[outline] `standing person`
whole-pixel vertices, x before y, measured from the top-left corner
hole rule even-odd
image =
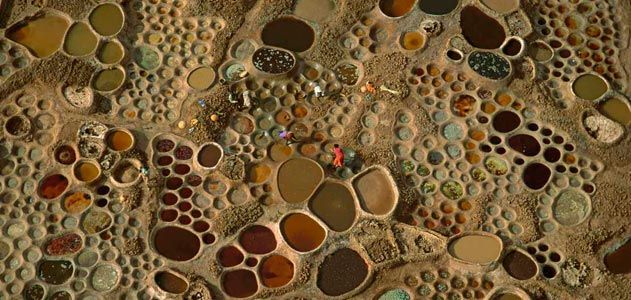
[[[335,157],[334,158],[333,163],[333,167],[336,169],[343,166],[344,162],[344,153],[342,149],[339,145],[340,144],[334,144],[333,151]]]
[[[286,144],[286,145],[290,145],[294,143],[298,142],[298,140],[295,136],[293,132],[284,130],[279,132],[279,137],[285,140]]]

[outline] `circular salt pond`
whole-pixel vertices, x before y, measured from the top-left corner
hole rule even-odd
[[[348,230],[354,222],[356,215],[355,205],[353,197],[349,189],[344,185],[334,182],[324,182],[311,199],[309,205],[310,210],[327,225],[331,229],[338,232],[342,232]]]
[[[213,84],[215,77],[215,73],[213,69],[209,67],[200,67],[190,72],[187,79],[189,86],[197,90],[205,90],[209,88]]]
[[[75,162],[76,160],[76,154],[75,149],[68,145],[62,145],[55,149],[55,159],[60,163],[65,165],[69,165]]]
[[[70,55],[79,57],[87,55],[93,52],[96,48],[98,44],[98,40],[97,37],[86,23],[82,22],[77,22],[71,26],[66,35],[64,43],[64,51]]]
[[[104,64],[114,64],[119,62],[123,58],[124,54],[124,48],[118,41],[112,40],[107,42],[101,46],[97,54],[97,58]]]
[[[368,276],[368,266],[362,257],[354,250],[347,248],[342,248],[326,256],[319,268],[317,278],[317,286],[323,293],[329,296],[339,296],[354,290],[362,284]]]
[[[120,129],[115,129],[107,134],[106,138],[106,142],[109,148],[115,151],[124,151],[128,150],[132,147],[134,142],[134,138],[132,134],[128,130]]]
[[[295,158],[287,161],[278,169],[278,186],[280,194],[285,201],[291,203],[299,203],[307,200],[320,183],[324,176],[324,173],[319,164],[312,160],[304,158]]]
[[[422,33],[415,31],[411,31],[409,32],[405,32],[405,33],[401,35],[400,42],[401,46],[406,50],[414,51],[422,48],[425,44],[425,37]]]
[[[583,99],[592,101],[597,99],[604,95],[608,90],[608,85],[604,78],[600,76],[593,74],[584,74],[577,78],[572,84],[572,90],[576,96]]]
[[[511,111],[501,111],[495,115],[492,122],[493,128],[499,132],[503,133],[507,133],[512,131],[518,128],[521,124],[521,118],[515,113]]]
[[[111,69],[104,69],[97,73],[95,77],[93,82],[93,86],[97,91],[104,92],[110,92],[120,87],[125,79],[125,74],[123,70],[116,68]]]
[[[214,143],[210,143],[203,146],[200,150],[197,156],[197,160],[202,167],[208,168],[212,168],[216,167],[219,163],[223,156],[223,151],[220,145]]]
[[[85,160],[79,162],[75,165],[73,169],[75,177],[80,181],[89,183],[97,179],[101,175],[101,171],[99,166],[96,162]]]
[[[526,167],[523,173],[523,180],[525,185],[530,188],[534,190],[538,190],[543,188],[548,182],[551,176],[551,171],[546,165],[539,163],[532,163]]]
[[[382,12],[387,16],[395,18],[401,17],[405,15],[412,10],[416,0],[381,0],[379,3],[379,7]]]
[[[195,257],[199,252],[201,244],[199,238],[189,230],[174,226],[168,226],[158,229],[154,237],[154,246],[157,252],[168,259],[176,261],[187,261]]]
[[[376,168],[366,173],[361,175],[353,181],[353,185],[362,205],[363,210],[375,215],[384,215],[389,213],[396,206],[397,192],[394,183],[386,172],[380,168]]]
[[[579,224],[585,220],[591,211],[591,202],[588,196],[582,192],[573,189],[569,189],[561,192],[552,205],[552,212],[555,219],[560,224],[566,226],[571,226]]]
[[[281,223],[280,227],[282,235],[290,246],[297,251],[304,252],[308,252],[317,249],[325,239],[326,235],[325,229],[317,222],[309,216],[301,213],[293,213],[284,218]]]
[[[111,3],[106,3],[95,7],[89,16],[89,21],[91,25],[97,33],[103,36],[109,36],[113,35],[117,33],[122,29],[124,22],[124,17],[122,9],[118,5]]]
[[[261,277],[261,280],[264,286],[271,288],[276,288],[281,287],[286,285],[293,279],[294,273],[294,264],[290,260],[285,257],[281,255],[271,255],[263,260],[259,269],[259,273]]]
[[[448,248],[449,253],[454,257],[463,261],[474,264],[486,265],[495,261],[498,259],[502,250],[502,241],[495,236],[479,233],[473,233],[458,237],[449,243]]]
[[[453,11],[459,4],[459,0],[419,0],[419,8],[424,12],[428,14],[435,15],[444,15],[449,13]]]
[[[501,56],[491,52],[474,51],[469,55],[468,60],[468,65],[479,75],[489,79],[496,80],[500,80],[506,78],[510,74],[511,68],[510,62],[508,60]]]
[[[16,137],[21,137],[25,135],[30,132],[32,127],[31,123],[29,119],[21,115],[17,115],[12,117],[7,120],[4,127],[6,132]]]
[[[315,38],[315,33],[312,27],[303,21],[292,17],[281,17],[266,24],[261,33],[261,40],[267,45],[281,48],[296,52],[302,52],[308,50],[313,45]]]
[[[529,135],[525,134],[518,134],[508,138],[508,143],[510,147],[514,150],[519,152],[527,156],[533,156],[537,155],[540,151],[541,147],[538,141],[533,137]]]
[[[496,19],[487,15],[477,7],[469,5],[463,8],[460,15],[460,25],[464,38],[474,47],[482,49],[497,49],[505,41],[506,35],[502,26]],[[443,2],[438,0],[435,2]],[[423,0],[421,0],[422,5]]]
[[[45,199],[50,200],[56,198],[62,194],[66,189],[68,187],[69,183],[68,179],[64,175],[58,174],[54,174],[46,177],[40,182],[39,189],[39,196]]]
[[[233,246],[226,246],[228,247],[221,248],[217,254],[217,258],[221,266],[226,267],[231,267],[236,266],[242,263],[244,259],[243,253],[237,248]]]

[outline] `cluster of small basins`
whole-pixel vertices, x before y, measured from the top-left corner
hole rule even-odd
[[[215,236],[209,232],[210,224],[202,218],[202,212],[194,206],[191,200],[194,196],[194,189],[202,184],[202,177],[192,172],[197,163],[202,169],[213,169],[218,165],[223,155],[223,151],[220,146],[214,143],[209,143],[202,146],[196,154],[191,145],[183,143],[176,144],[172,137],[156,137],[153,144],[154,154],[153,160],[158,169],[165,178],[165,190],[160,197],[162,208],[159,214],[160,220],[165,223],[178,223],[183,226],[190,226],[192,231],[178,226],[168,225],[157,230],[154,237],[154,244],[158,253],[170,259],[178,261],[186,261],[192,259],[198,254],[202,243],[207,244],[215,243]]]

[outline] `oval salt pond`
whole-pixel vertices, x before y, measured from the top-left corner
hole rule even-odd
[[[280,74],[285,73],[289,71],[294,68],[296,61],[293,55],[289,52],[281,49],[277,49],[265,47],[263,47],[256,50],[253,55],[252,61],[256,69],[266,73],[275,74]]]
[[[491,9],[500,14],[505,14],[513,11],[519,8],[519,0],[480,0],[484,5]]]
[[[109,92],[114,90],[121,86],[125,78],[125,74],[123,70],[116,68],[108,69],[102,70],[96,75],[94,79],[93,86],[97,91],[104,92]]]
[[[609,271],[615,274],[627,274],[631,273],[631,239],[620,246],[611,252],[607,253],[604,258],[604,262],[606,266]]]
[[[38,277],[45,282],[52,285],[59,285],[64,283],[68,281],[72,276],[74,272],[74,267],[71,261],[64,260],[53,261],[51,260],[44,260],[39,264],[38,269]]]
[[[211,86],[214,81],[215,77],[215,73],[213,69],[209,67],[200,67],[190,72],[187,79],[189,86],[197,90],[206,90]]]
[[[351,227],[354,222],[356,216],[356,212],[353,197],[350,191],[346,186],[339,183],[331,182],[324,182],[310,200],[309,207],[317,217],[321,219],[329,228],[335,231],[340,232],[347,230]]]
[[[273,232],[268,228],[264,226],[259,225],[255,225],[246,229],[240,234],[239,238],[239,242],[242,246],[244,250],[251,254],[265,254],[269,253],[275,249],[277,245],[277,242]]]
[[[361,75],[359,67],[354,64],[350,63],[340,63],[334,70],[337,77],[342,83],[351,86],[357,84]]]
[[[591,210],[591,201],[589,197],[581,191],[573,189],[567,189],[569,190],[562,191],[555,200],[552,206],[552,212],[555,220],[560,224],[566,226],[573,226],[582,223],[588,216]]]
[[[495,261],[499,258],[503,246],[501,240],[495,236],[489,234],[475,233],[459,236],[449,243],[448,248],[450,255],[465,262],[476,264],[485,265]]]
[[[198,237],[190,231],[179,227],[172,226],[168,226],[159,229],[154,236],[154,246],[157,252],[168,259],[176,261],[188,261],[196,256],[200,249],[200,241]]]
[[[226,246],[228,247],[221,248],[217,255],[217,258],[221,266],[226,267],[232,267],[240,264],[244,260],[244,256],[242,252],[237,248],[233,246]]]
[[[81,225],[87,234],[94,234],[99,233],[106,229],[110,227],[112,223],[112,217],[107,213],[103,211],[93,209],[88,212],[84,217],[81,223]]]
[[[6,37],[13,41],[26,47],[38,58],[43,58],[49,56],[57,51],[62,44],[66,32],[70,24],[66,18],[54,14],[44,13],[17,23],[6,31]]]
[[[303,21],[292,17],[281,17],[266,24],[261,33],[261,40],[267,45],[281,48],[296,52],[302,52],[308,50],[313,45],[315,38],[315,33],[312,27]]]
[[[538,141],[533,137],[529,135],[525,134],[518,134],[508,138],[508,143],[510,147],[514,150],[519,152],[527,156],[533,156],[537,155],[540,151],[541,147]]]
[[[291,203],[299,203],[308,199],[308,198],[318,186],[325,174],[319,164],[312,160],[304,158],[294,158],[296,159],[291,159],[282,164],[278,172],[278,185],[280,194],[285,201]]]
[[[384,215],[389,213],[396,205],[397,192],[395,188],[393,180],[389,176],[382,168],[376,168],[361,175],[353,181],[353,185],[358,196],[362,207],[366,211],[375,215]]]
[[[514,37],[508,39],[508,40],[502,48],[502,53],[503,53],[508,56],[515,56],[519,54],[521,52],[522,48],[522,43],[516,38],[512,38]]]
[[[215,143],[210,143],[203,146],[200,150],[197,156],[197,160],[202,167],[209,168],[213,168],[217,166],[223,156],[223,152],[221,148],[222,147]]]
[[[109,148],[115,151],[125,151],[130,149],[133,145],[134,139],[132,134],[126,130],[119,129],[115,129],[107,134],[106,141]]]
[[[87,24],[83,22],[77,22],[71,26],[65,38],[64,45],[64,51],[72,56],[84,56],[89,54],[93,52],[96,48],[98,44],[98,40],[96,35],[95,35]]]
[[[491,52],[473,51],[469,56],[467,61],[469,66],[478,74],[486,78],[494,80],[500,80],[505,78],[509,75],[511,70],[511,66],[509,61],[503,57]]]
[[[237,270],[231,271],[226,272],[222,279],[222,287],[224,291],[228,296],[238,298],[245,298],[253,295],[257,292],[258,288],[258,284],[256,279],[256,275],[252,271],[241,269]]]
[[[599,98],[605,94],[608,90],[608,86],[606,81],[601,77],[597,75],[593,74],[585,74],[578,77],[572,84],[572,90],[577,97],[587,100],[595,100]]]
[[[281,232],[286,241],[294,250],[302,252],[308,252],[317,249],[323,242],[326,236],[325,229],[317,222],[309,216],[301,213],[293,213],[283,219],[280,226]]]
[[[512,131],[518,128],[521,124],[521,118],[515,113],[511,111],[501,111],[495,115],[492,122],[493,128],[499,132],[503,133],[507,133]]]
[[[521,280],[526,280],[534,277],[538,272],[538,268],[537,264],[531,256],[522,251],[517,250],[513,250],[504,257],[502,263],[504,268],[509,275],[516,279]]]
[[[89,183],[97,179],[101,174],[101,170],[96,162],[90,161],[84,160],[86,161],[81,161],[77,163],[74,167],[74,174],[76,178],[80,181],[84,182]]]
[[[412,51],[417,50],[421,48],[425,45],[425,39],[424,35],[419,32],[415,31],[411,31],[409,32],[405,32],[401,37],[400,41],[401,45],[405,50],[409,50]]]
[[[325,294],[329,296],[338,296],[349,292],[360,286],[366,279],[368,275],[368,266],[362,257],[354,250],[347,248],[342,248],[327,256],[325,258],[318,270],[317,283],[318,288]]]
[[[497,20],[487,15],[481,10],[474,6],[466,6],[461,10],[460,21],[460,25],[464,38],[473,46],[482,49],[495,49],[501,46],[505,39],[506,35],[502,26]]]
[[[34,284],[27,287],[26,286],[23,293],[24,295],[24,299],[27,300],[43,300],[46,292],[41,284]]]
[[[539,163],[532,163],[526,167],[523,173],[523,180],[525,185],[530,188],[534,190],[538,190],[543,188],[547,183],[551,176],[551,171],[546,165]]]
[[[619,123],[624,126],[631,124],[631,110],[627,101],[617,98],[611,98],[597,105],[599,112],[608,118],[614,121]]]
[[[59,174],[54,174],[46,177],[40,182],[39,189],[39,196],[43,198],[48,200],[56,198],[62,194],[66,189],[69,184],[68,178],[63,175]]]
[[[87,193],[80,191],[72,192],[67,194],[64,198],[63,202],[63,206],[66,211],[71,214],[78,214],[82,212],[89,207],[92,202],[92,197]]]
[[[383,293],[378,299],[379,300],[410,300],[411,298],[407,291],[403,289],[399,288],[395,289],[392,289]]]
[[[105,42],[98,51],[97,58],[104,64],[114,64],[119,62],[123,58],[124,54],[124,49],[122,45],[118,42],[114,40]]]
[[[543,62],[547,61],[551,59],[553,55],[553,52],[550,46],[545,43],[545,42],[538,41],[531,44],[530,45],[528,52],[529,52],[529,56],[538,62]]]
[[[181,294],[185,292],[188,288],[188,284],[186,280],[179,276],[172,273],[168,271],[160,271],[155,274],[154,279],[159,288],[169,293],[176,294]]]
[[[264,286],[271,288],[275,288],[284,286],[288,284],[292,279],[294,274],[294,264],[290,260],[283,256],[279,255],[271,255],[263,260],[259,269],[259,273],[261,277],[261,280]]]
[[[428,14],[435,15],[444,15],[449,13],[453,11],[459,4],[459,0],[419,0],[419,8],[424,12]]]
[[[89,21],[92,26],[96,32],[103,36],[109,36],[113,35],[117,33],[122,29],[124,22],[124,17],[123,12],[119,6],[115,4],[111,3],[106,3],[96,7],[89,16]]]
[[[380,0],[379,5],[380,10],[387,16],[395,18],[400,17],[405,15],[412,10],[416,0]]]

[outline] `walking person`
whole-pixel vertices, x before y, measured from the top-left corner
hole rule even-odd
[[[342,149],[339,145],[340,144],[334,144],[333,151],[334,154],[333,167],[335,169],[342,167],[343,167],[344,163],[344,153]]]

